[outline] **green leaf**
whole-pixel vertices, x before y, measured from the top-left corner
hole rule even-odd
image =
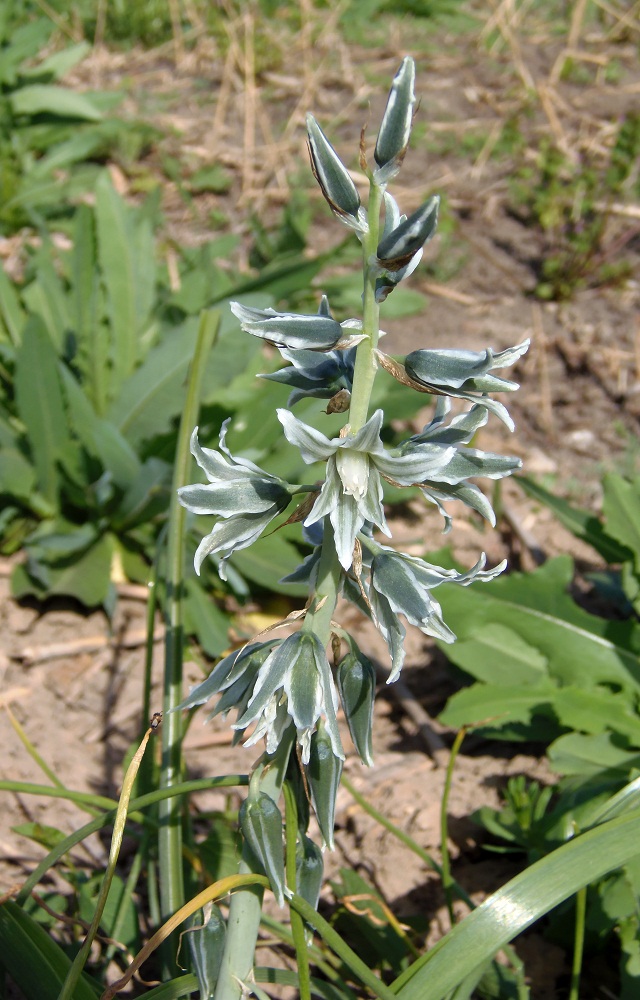
[[[586,735],[578,733],[569,733],[558,738],[547,750],[551,768],[559,774],[590,777],[608,772],[617,772],[622,783],[633,769],[640,769],[640,754],[620,746],[619,741],[610,733],[600,733],[593,735]]]
[[[134,448],[138,447],[143,441],[169,431],[172,422],[181,412],[185,396],[185,378],[190,359],[193,354],[197,332],[197,320],[191,318],[156,347],[152,348],[142,364],[124,383],[118,396],[108,409],[108,417]]]
[[[603,480],[604,497],[603,508],[607,531],[623,546],[634,553],[636,568],[640,567],[640,478],[629,480],[615,473],[606,474]]]
[[[110,472],[114,482],[123,489],[129,489],[140,473],[141,465],[135,453],[127,441],[112,423],[97,416],[83,389],[66,366],[60,363],[60,372],[65,393],[72,427],[80,440],[91,455],[98,458],[106,471]]]
[[[34,468],[17,449],[1,448],[0,453],[0,494],[6,494],[28,503],[31,500],[35,485],[36,476]]]
[[[229,645],[229,630],[231,622],[229,616],[218,607],[210,593],[206,593],[201,583],[189,577],[185,582],[185,594],[183,606],[185,633],[190,634],[195,634],[200,645],[208,656],[216,659]]]
[[[572,560],[563,556],[550,561],[530,574],[515,573],[480,586],[462,588],[444,584],[437,590],[446,621],[464,642],[470,643],[477,631],[490,623],[496,623],[518,634],[523,641],[547,659],[549,676],[563,684],[573,684],[586,689],[602,684],[614,684],[635,697],[640,688],[640,627],[633,621],[610,621],[589,614],[574,603],[567,592],[572,576]],[[445,647],[448,657],[457,663],[456,644]]]
[[[110,536],[106,535],[77,558],[54,566],[44,565],[40,562],[35,565],[27,564],[27,568],[22,564],[16,567],[11,579],[12,595],[18,598],[28,595],[34,595],[38,597],[61,595],[73,597],[88,607],[96,607],[105,603],[109,595],[111,584],[110,576],[113,542]]]
[[[38,487],[46,499],[53,503],[57,497],[59,481],[58,463],[70,444],[58,371],[58,358],[40,318],[32,317],[25,328],[21,345],[17,353],[15,379],[15,389],[18,414],[26,428],[37,477]]]
[[[141,323],[136,304],[137,295],[136,286],[138,276],[135,261],[135,244],[131,211],[115,190],[107,173],[102,173],[95,185],[98,253],[106,295],[113,340],[112,348],[113,352],[112,361],[115,382],[117,386],[133,372],[138,354],[138,339]]]
[[[63,87],[47,84],[34,84],[19,88],[9,95],[9,100],[15,115],[29,115],[48,114],[66,118],[74,118],[89,121],[98,121],[102,119],[102,113],[89,97]]]
[[[450,698],[446,707],[439,717],[444,724],[456,728],[467,725],[499,728],[504,725],[516,722],[528,724],[534,714],[544,713],[549,715],[553,699],[558,689],[549,679],[526,687],[498,684],[475,684],[457,693]],[[549,725],[549,735],[553,736],[559,731],[550,720]]]
[[[56,1000],[71,964],[70,959],[39,924],[12,901],[8,900],[0,907],[0,952],[2,956],[2,964],[27,1000]],[[74,1000],[96,1000],[100,990],[93,988],[85,978],[81,976],[75,988]]]
[[[40,252],[37,259],[36,279],[23,291],[23,300],[31,312],[40,316],[55,348],[60,354],[66,349],[65,339],[70,326],[67,300],[61,281],[54,269],[50,254],[51,250],[47,248],[46,252]]]
[[[56,827],[35,822],[28,822],[11,827],[13,832],[32,840],[49,850],[56,846],[63,841],[66,835]]]
[[[91,46],[87,41],[82,41],[53,53],[32,67],[22,70],[22,74],[26,77],[40,77],[47,75],[54,79],[58,79],[62,77],[71,69],[88,55],[91,50]]]
[[[518,633],[502,624],[490,622],[479,627],[470,639],[458,638],[455,651],[455,663],[476,679],[494,685],[507,684],[535,685],[547,675],[548,660],[533,646],[523,640]]]
[[[304,596],[307,592],[307,585],[280,584],[279,580],[299,565],[302,560],[301,553],[290,543],[276,533],[259,538],[250,548],[235,553],[231,561],[236,568],[248,579],[268,590],[293,596]]]
[[[4,265],[0,264],[0,319],[4,328],[11,342],[16,346],[20,343],[23,329],[26,319],[26,315],[20,304],[19,298],[16,289],[6,273]]]
[[[583,690],[572,684],[557,691],[553,699],[553,709],[562,725],[577,731],[595,734],[608,730],[620,734],[626,738],[632,746],[640,747],[640,718],[633,703],[625,695],[612,692],[603,687],[593,690]]]
[[[622,563],[628,558],[627,543],[619,544],[609,532],[609,524],[606,529],[592,512],[571,506],[566,500],[555,496],[533,480],[523,476],[517,476],[516,480],[527,495],[548,507],[558,519],[574,536],[583,540],[590,545],[609,563]]]
[[[462,921],[424,957],[414,964],[391,985],[400,1000],[442,1000],[472,972],[495,955],[500,949],[533,923],[586,885],[594,882],[628,862],[638,855],[637,831],[640,820],[640,811],[635,810],[620,818],[615,819],[577,837],[529,867],[488,898]]]

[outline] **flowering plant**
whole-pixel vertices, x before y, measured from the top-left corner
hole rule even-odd
[[[387,642],[392,667],[388,682],[398,679],[403,663],[404,619],[424,633],[452,643],[456,638],[444,621],[434,591],[445,581],[464,586],[496,577],[506,564],[486,570],[484,553],[466,574],[445,569],[379,543],[373,531],[390,536],[383,507],[384,482],[403,488],[416,487],[443,514],[445,530],[451,525],[446,503],[459,499],[494,524],[495,518],[488,500],[471,478],[500,479],[519,467],[519,459],[483,452],[471,446],[472,437],[492,413],[514,429],[506,408],[488,393],[512,391],[518,386],[492,373],[515,363],[528,348],[528,341],[502,352],[418,349],[399,362],[378,350],[380,304],[414,271],[436,230],[439,199],[433,195],[407,219],[386,189],[406,155],[415,107],[414,62],[407,56],[395,75],[370,166],[362,143],[360,161],[371,185],[366,209],[351,176],[314,117],[307,116],[308,140],[312,169],[324,197],[339,220],[353,230],[362,244],[364,283],[362,318],[336,322],[324,296],[317,315],[303,315],[231,304],[242,329],[275,345],[288,365],[267,377],[290,386],[289,408],[303,397],[329,398],[328,412],[349,412],[339,436],[333,439],[298,419],[288,407],[277,411],[286,438],[307,464],[326,463],[326,473],[321,484],[290,484],[229,451],[223,426],[217,451],[202,447],[194,430],[191,450],[209,482],[181,487],[180,500],[189,511],[218,518],[195,553],[196,572],[206,557],[216,558],[221,578],[233,553],[248,546],[301,495],[302,501],[287,521],[301,521],[314,549],[291,578],[308,583],[309,597],[294,633],[283,639],[257,640],[226,656],[182,704],[183,709],[220,697],[214,712],[236,710],[235,731],[249,747],[265,737],[265,751],[253,775],[240,823],[244,838],[243,871],[264,871],[279,902],[292,890],[317,903],[319,857],[307,835],[308,809],[300,808],[297,827],[299,854],[295,884],[285,883],[281,816],[277,804],[285,780],[312,802],[325,844],[332,846],[335,800],[345,753],[336,721],[340,702],[356,749],[365,764],[372,764],[371,739],[375,677],[372,665],[351,637],[333,618],[339,595],[353,601],[373,622]],[[260,911],[255,890],[234,894],[221,954],[214,1000],[238,1000],[250,976]],[[436,395],[435,414],[423,430],[390,449],[382,441],[383,410],[369,413],[373,383],[380,368],[414,391]],[[451,417],[451,397],[472,406]]]

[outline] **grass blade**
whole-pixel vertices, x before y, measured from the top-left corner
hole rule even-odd
[[[516,936],[559,904],[579,891],[584,885],[594,882],[638,855],[637,831],[640,820],[640,810],[636,810],[577,837],[529,867],[486,900],[460,923],[426,955],[415,963],[395,981],[392,988],[401,1000],[442,1000],[479,966],[486,962]]]

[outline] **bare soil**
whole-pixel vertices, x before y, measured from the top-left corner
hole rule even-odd
[[[420,141],[407,157],[397,198],[410,211],[431,191],[446,193],[462,263],[447,281],[437,241],[429,250],[431,269],[418,272],[413,285],[429,296],[425,315],[386,323],[388,351],[400,354],[423,345],[502,349],[531,336],[533,346],[514,374],[523,387],[509,402],[518,429],[513,437],[494,421],[481,434],[480,448],[520,454],[527,471],[583,505],[598,511],[602,470],[627,468],[636,456],[640,407],[639,288],[640,219],[629,207],[611,208],[604,248],[618,241],[631,265],[630,277],[617,287],[579,287],[569,302],[542,304],[532,294],[546,248],[542,234],[514,216],[508,190],[513,161],[488,157],[504,119],[529,106],[518,118],[531,163],[542,139],[550,134],[565,144],[568,156],[604,155],[615,124],[638,96],[637,37],[609,19],[554,35],[534,11],[519,21],[511,4],[494,5],[494,31],[485,40],[486,13],[474,14],[478,28],[462,36],[420,20],[393,20],[374,50],[345,47],[329,14],[323,29],[311,22],[279,48],[277,65],[260,66],[261,49],[248,46],[249,21],[230,21],[227,51],[202,38],[193,50],[117,55],[98,49],[78,73],[78,86],[128,86],[127,109],[179,132],[168,140],[197,165],[220,161],[231,171],[232,188],[223,195],[202,195],[187,209],[170,183],[165,186],[165,206],[171,238],[198,242],[210,235],[206,222],[211,211],[228,213],[236,230],[246,234],[248,213],[255,208],[275,217],[303,166],[302,112],[313,108],[342,151],[352,147],[363,120],[378,120],[384,86],[406,50],[417,56],[421,111],[436,152]],[[40,607],[10,600],[5,565],[0,608],[1,704],[13,713],[44,760],[68,787],[117,795],[124,755],[140,730],[144,649],[134,639],[144,628],[144,602],[123,596],[111,627],[101,612],[87,613],[59,602]],[[403,678],[408,698],[426,714],[445,749],[432,755],[417,722],[382,683],[376,702],[375,769],[367,770],[350,753],[345,772],[372,804],[440,860],[440,806],[447,757],[453,736],[434,720],[455,685],[443,659],[420,634],[412,634]],[[449,808],[449,833],[454,875],[477,902],[518,871],[516,863],[482,851],[480,830],[468,817],[479,805],[496,805],[508,776],[521,773],[544,782],[554,780],[543,758],[475,738],[457,759]],[[349,866],[366,876],[400,918],[420,913],[428,917],[431,943],[447,929],[448,919],[437,877],[341,790],[338,803],[336,851],[326,859],[330,876]],[[507,555],[515,566],[532,567],[531,539],[548,555],[571,551],[582,567],[596,565],[596,556],[523,495],[514,482],[503,491],[509,522],[490,535],[463,518],[451,536],[456,556],[470,565],[484,547],[491,563]],[[71,831],[84,820],[80,809],[55,799],[3,793],[0,821],[1,893],[22,882],[43,852],[11,828],[30,819]],[[185,744],[187,767],[194,776],[248,770],[255,752],[233,747],[222,721],[202,728],[196,718]],[[532,932],[517,946],[526,963],[535,1000],[562,997],[568,969],[565,953]],[[2,711],[3,778],[46,781]],[[394,539],[419,551],[442,544],[434,518],[411,506],[410,517],[394,518]],[[569,41],[585,77],[578,83],[558,77],[558,60]],[[106,857],[103,841],[95,837],[73,854],[78,864],[101,867]],[[319,206],[313,248],[331,246],[341,235]],[[161,704],[162,642],[155,647],[153,704]],[[584,997],[605,998],[607,972],[601,970],[585,988]],[[224,807],[223,797],[210,792],[195,799],[197,809]],[[472,156],[463,152],[463,141],[475,128],[483,137]],[[55,646],[96,638],[97,649],[72,647],[55,655]],[[113,168],[122,189],[135,192],[135,177]],[[384,652],[369,631],[361,641],[384,663]],[[617,82],[608,84],[605,69],[616,60]],[[199,668],[189,665],[187,682],[199,678]]]

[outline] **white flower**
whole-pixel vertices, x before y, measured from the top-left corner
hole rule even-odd
[[[406,455],[391,455],[386,451],[380,438],[384,412],[378,409],[357,433],[330,440],[325,435],[295,418],[288,410],[280,409],[278,415],[288,440],[299,448],[304,461],[308,464],[320,461],[327,461],[326,478],[319,496],[305,522],[307,527],[328,515],[334,530],[336,549],[341,564],[346,571],[351,567],[356,536],[366,522],[371,522],[389,536],[382,503],[383,495],[382,476],[406,487],[431,478],[454,456],[455,448],[445,445],[428,443]]]
[[[272,519],[284,511],[290,502],[294,488],[283,480],[269,474],[247,459],[232,456],[225,443],[227,420],[221,427],[219,439],[220,452],[201,447],[198,441],[196,426],[191,437],[191,451],[208,479],[209,483],[184,486],[178,490],[180,503],[193,513],[218,516],[222,518],[202,540],[197,549],[194,560],[196,573],[200,574],[202,562],[207,555],[224,552],[218,570],[221,579],[226,579],[225,563],[234,551],[248,547],[256,540]]]

